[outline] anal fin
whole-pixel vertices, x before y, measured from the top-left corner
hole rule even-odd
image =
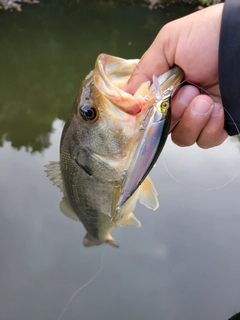
[[[126,219],[122,220],[119,221],[119,224],[117,223],[118,226],[122,226],[137,227],[141,227],[141,223],[135,216],[131,211],[128,216],[127,215]]]

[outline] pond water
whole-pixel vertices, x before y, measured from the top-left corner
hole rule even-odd
[[[59,158],[59,142],[63,126],[82,80],[93,67],[97,55],[102,52],[126,58],[140,57],[154,38],[161,26],[168,21],[189,13],[193,8],[181,6],[171,6],[165,9],[151,10],[139,6],[88,4],[70,2],[58,4],[53,2],[23,7],[23,13],[0,12],[0,169],[0,320],[110,319],[169,320],[202,319],[225,320],[240,310],[240,218],[239,205],[240,175],[239,171],[240,147],[238,138],[230,138],[218,148],[203,150],[195,146],[184,148],[177,147],[169,140],[158,162],[151,175],[159,195],[160,208],[154,213],[139,204],[134,212],[143,225],[141,229],[119,228],[114,231],[114,237],[120,245],[120,249],[104,246],[84,249],[82,242],[85,232],[81,224],[68,219],[58,210],[62,195],[45,176],[44,165]]]

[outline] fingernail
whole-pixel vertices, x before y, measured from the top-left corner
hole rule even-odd
[[[213,108],[213,105],[209,102],[205,100],[201,99],[198,99],[194,104],[191,111],[192,111],[193,114],[198,115],[204,116],[205,115]]]
[[[222,106],[220,104],[216,103],[215,102],[213,110],[211,114],[211,117],[218,117],[219,116],[222,109]]]
[[[185,86],[182,88],[181,89],[179,93],[179,102],[184,105],[186,106],[190,105],[189,104],[199,93],[198,89],[193,86],[187,85],[189,86]]]

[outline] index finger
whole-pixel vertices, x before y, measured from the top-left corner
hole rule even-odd
[[[174,63],[174,59],[170,59],[172,55],[168,54],[168,59],[165,54],[165,44],[166,40],[164,34],[160,31],[152,44],[142,57],[134,70],[126,86],[124,87],[124,91],[129,92],[127,93],[133,94],[139,87],[142,83],[148,81],[152,81],[153,74],[158,76],[169,70],[169,69]]]

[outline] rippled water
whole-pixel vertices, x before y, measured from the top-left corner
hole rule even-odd
[[[239,171],[240,147],[238,139],[229,139],[220,147],[204,151],[196,147],[180,148],[174,145],[170,138],[152,174],[152,178],[158,191],[160,208],[154,213],[139,204],[134,212],[144,226],[140,229],[119,228],[114,231],[114,236],[120,245],[119,250],[106,246],[85,249],[81,243],[86,232],[80,224],[68,219],[58,210],[62,195],[45,176],[44,164],[59,158],[59,142],[63,125],[82,80],[93,67],[97,54],[104,52],[126,58],[140,57],[164,23],[187,13],[191,9],[180,6],[151,11],[137,6],[89,5],[81,4],[58,5],[51,3],[23,7],[23,13],[0,12],[0,142],[0,172],[0,320],[57,319],[62,315],[61,319],[130,319],[173,320],[198,319],[225,320],[240,310],[240,211],[240,175]],[[75,295],[63,315],[64,309],[72,295],[85,284]],[[87,285],[97,272],[97,276]]]

